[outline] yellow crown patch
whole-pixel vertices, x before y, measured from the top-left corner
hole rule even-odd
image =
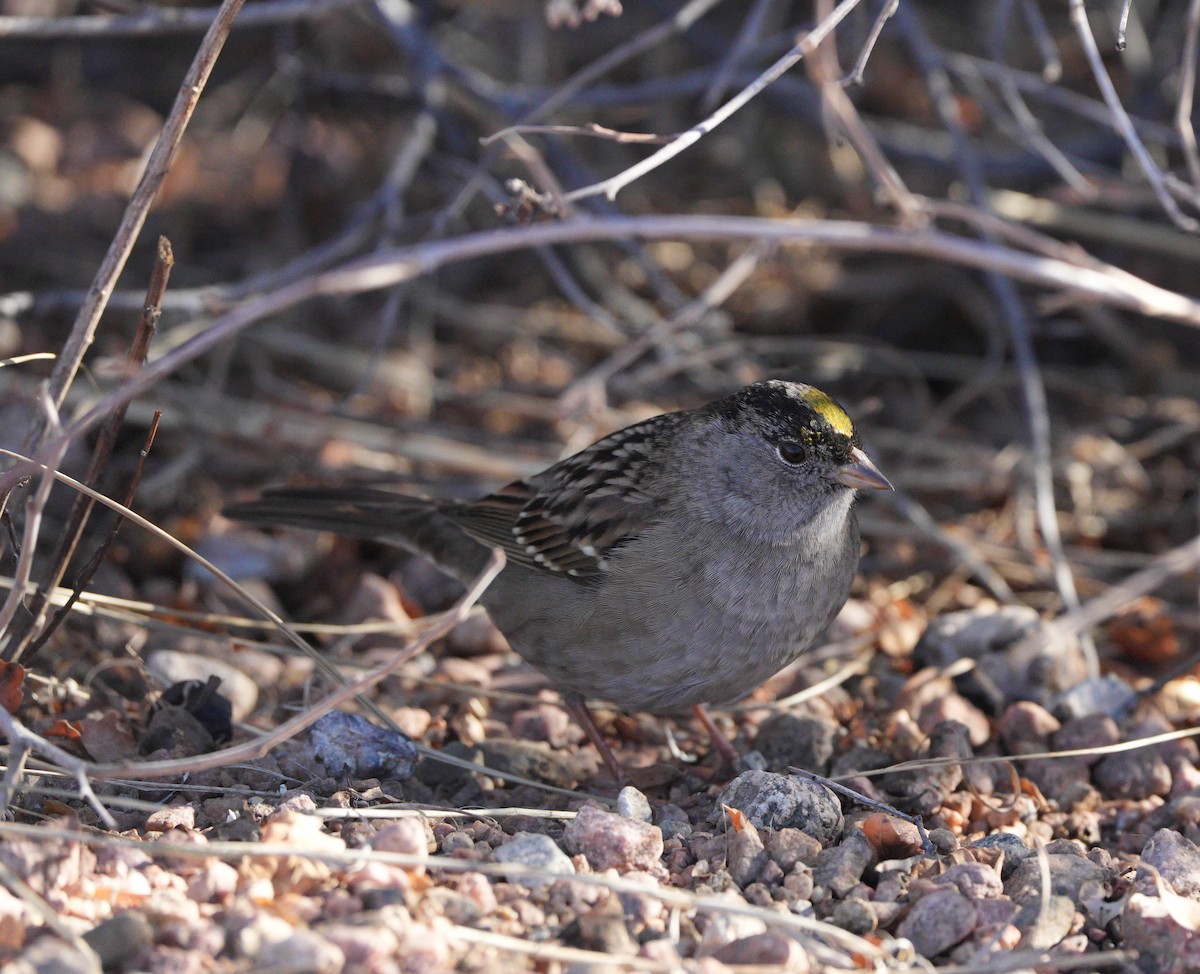
[[[854,428],[850,419],[843,409],[829,396],[817,389],[810,387],[804,397],[806,404],[826,420],[835,431],[847,437],[854,437]]]

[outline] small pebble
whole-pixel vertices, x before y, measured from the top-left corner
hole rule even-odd
[[[868,901],[860,897],[851,897],[841,901],[836,905],[830,920],[837,926],[851,933],[862,935],[871,933],[876,929],[878,922],[877,916]]]
[[[935,698],[923,707],[917,717],[917,724],[923,731],[928,732],[938,724],[951,719],[967,728],[969,740],[973,746],[980,747],[992,738],[992,724],[988,717],[976,706],[956,691]]]
[[[816,839],[799,829],[787,827],[779,829],[770,833],[766,843],[767,852],[772,859],[785,873],[789,873],[798,862],[811,867],[816,861],[823,847]]]
[[[396,853],[426,858],[436,847],[432,832],[427,822],[422,819],[413,817],[400,819],[379,826],[371,841],[371,848],[376,851]]]
[[[1051,743],[1055,751],[1092,749],[1109,746],[1120,742],[1122,735],[1116,722],[1109,714],[1094,714],[1074,719],[1063,724],[1060,730],[1053,735]],[[1080,759],[1091,765],[1100,760],[1101,755],[1083,755]]]
[[[939,956],[965,939],[975,927],[977,918],[976,911],[970,900],[954,889],[937,890],[923,896],[910,910],[897,929],[896,934],[911,941],[917,954],[929,960]]]
[[[771,861],[758,830],[748,824],[730,835],[728,846],[728,870],[733,881],[740,887],[744,888],[757,880],[765,865]]]
[[[1035,703],[1028,701],[1019,701],[1008,707],[998,721],[997,730],[1007,749],[1015,753],[1022,754],[1046,751],[1052,734],[1060,730],[1061,724],[1049,711]]]
[[[1033,950],[1044,950],[1058,945],[1070,932],[1074,924],[1076,913],[1074,902],[1066,896],[1052,895],[1048,901],[1041,900],[1025,903],[1011,923],[1021,932],[1021,944]]]
[[[192,805],[177,805],[163,808],[150,814],[146,821],[146,831],[153,832],[164,832],[176,827],[191,829],[195,827],[196,817],[196,808]]]
[[[1034,609],[1024,606],[989,606],[941,614],[931,621],[914,650],[913,656],[918,665],[947,667],[964,658],[975,659],[981,675],[998,689],[1001,700],[1030,699],[1044,702],[1056,693],[1086,678],[1087,663],[1076,641],[1058,638]],[[1040,633],[1049,638],[1026,639]]]
[[[355,779],[375,777],[403,780],[412,775],[419,753],[417,747],[411,739],[400,733],[376,726],[360,715],[333,711],[320,718],[309,730],[309,737],[315,754],[332,776],[347,772]]]
[[[1096,714],[1105,714],[1119,718],[1135,705],[1138,698],[1136,690],[1115,674],[1110,673],[1099,677],[1087,679],[1074,685],[1058,696],[1051,708],[1056,717],[1064,722]]]
[[[572,861],[549,836],[535,833],[519,832],[505,844],[495,849],[494,856],[497,862],[536,869],[559,875],[574,875],[576,871]],[[516,870],[506,873],[507,881],[533,889],[547,886],[554,882],[552,878],[532,875]]]
[[[825,773],[832,758],[838,729],[834,722],[783,712],[770,717],[760,725],[754,744],[768,761],[768,766],[775,770],[784,771],[790,766],[797,766],[816,773]]]
[[[83,939],[97,954],[104,969],[115,968],[136,955],[153,942],[153,931],[146,917],[141,912],[132,911],[118,914],[102,922],[83,934]]]
[[[935,884],[952,886],[969,899],[976,900],[999,897],[1003,892],[1003,884],[1001,878],[994,869],[983,863],[975,862],[965,862],[955,865],[933,880]]]
[[[1081,891],[1085,885],[1107,892],[1116,878],[1112,871],[1080,855],[1057,852],[1046,852],[1046,859],[1051,879],[1050,888],[1053,895],[1066,896],[1072,903],[1080,901]],[[1040,901],[1042,894],[1040,857],[1031,855],[1021,862],[1012,876],[1005,881],[1005,891],[1019,906]]]
[[[1033,854],[1031,849],[1016,835],[1008,832],[996,832],[973,841],[971,845],[976,847],[1002,850],[1005,854],[1001,875],[1002,880],[1006,881],[1016,870],[1020,863]]]
[[[777,933],[761,933],[733,941],[715,950],[711,957],[730,966],[768,966],[784,972],[808,972],[811,968],[809,957],[797,940]]]
[[[1171,771],[1161,754],[1155,748],[1144,748],[1139,750],[1114,753],[1101,758],[1092,769],[1092,777],[1101,793],[1111,798],[1123,798],[1137,801],[1156,796],[1165,796],[1170,793],[1172,782]]]
[[[768,829],[799,828],[826,845],[833,841],[841,834],[844,823],[840,802],[830,790],[808,779],[762,771],[749,771],[740,775],[722,791],[713,818],[722,815],[720,805],[727,805],[740,810],[755,827]]]
[[[693,828],[686,812],[678,806],[673,804],[664,804],[659,806],[657,810],[658,824],[665,840],[676,838],[685,839],[692,834]]]
[[[859,883],[865,871],[875,860],[874,851],[868,839],[859,830],[851,830],[841,844],[822,850],[813,869],[813,879],[815,884],[831,891],[839,896],[844,896]]]
[[[628,818],[587,805],[582,808],[564,831],[564,842],[568,851],[585,856],[594,870],[614,868],[621,872],[658,866],[663,853],[663,839],[661,829],[647,822]]]
[[[1176,894],[1200,901],[1200,852],[1195,843],[1174,830],[1164,828],[1157,831],[1144,846],[1139,871],[1139,877],[1152,877],[1155,871],[1168,882]]]
[[[267,943],[260,952],[252,956],[255,968],[259,970],[301,971],[305,974],[340,974],[345,966],[345,955],[339,947],[311,930],[297,929],[284,939]]]
[[[636,788],[631,786],[624,786],[618,794],[616,807],[618,815],[648,823],[652,821],[653,815],[651,806],[646,796]]]
[[[542,702],[535,707],[518,711],[513,716],[511,722],[512,737],[533,741],[543,741],[558,749],[567,745],[572,724],[569,714],[563,708]]]

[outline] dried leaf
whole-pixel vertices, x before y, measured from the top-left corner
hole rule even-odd
[[[19,664],[0,661],[0,707],[13,715],[17,712],[23,701],[23,683],[26,671],[24,667]]]
[[[724,813],[727,817],[731,826],[735,832],[740,832],[747,827],[748,823],[743,813],[738,809],[728,805],[723,804],[722,807]]]
[[[72,741],[78,741],[82,739],[81,722],[58,719],[43,732],[45,737],[58,737]]]
[[[80,725],[82,745],[92,759],[99,762],[112,762],[124,760],[137,755],[137,743],[133,735],[119,715],[113,711],[100,717],[84,720]]]

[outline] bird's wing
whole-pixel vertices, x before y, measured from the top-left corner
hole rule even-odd
[[[582,579],[594,578],[607,570],[611,553],[645,531],[659,514],[645,468],[654,453],[646,447],[662,437],[674,420],[670,414],[624,428],[531,478],[514,483],[455,512],[454,517],[466,532],[483,544],[500,546],[518,564]]]

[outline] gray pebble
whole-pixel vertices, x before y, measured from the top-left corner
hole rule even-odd
[[[360,779],[373,777],[401,780],[408,778],[414,770],[419,752],[414,742],[404,734],[377,726],[359,715],[333,711],[316,721],[309,730],[309,736],[314,752],[330,774],[335,776],[347,771],[353,778]]]
[[[648,798],[639,790],[631,786],[624,786],[618,794],[616,808],[618,814],[624,817],[648,823],[652,821],[652,810]]]
[[[119,914],[101,922],[83,935],[83,939],[97,953],[105,970],[116,967],[133,957],[153,942],[153,932],[147,918],[140,912],[131,911]]]
[[[1086,679],[1087,665],[1076,640],[1065,640],[1057,636],[1035,610],[1025,606],[1003,606],[971,609],[944,614],[931,621],[913,652],[918,665],[947,666],[964,657],[974,659],[983,678],[998,689],[1003,700],[1030,699],[1044,702],[1055,694]],[[1027,637],[1041,634],[1047,638],[1026,641]]]
[[[1157,831],[1143,848],[1138,876],[1152,876],[1155,869],[1168,882],[1177,894],[1196,900],[1200,898],[1200,852],[1195,843],[1174,830],[1164,828]]]
[[[935,958],[964,940],[974,929],[977,917],[975,908],[969,899],[954,889],[943,889],[924,895],[911,909],[897,929],[896,934],[911,941],[917,953],[927,959]]]
[[[520,832],[494,851],[494,857],[497,862],[529,868],[534,868],[557,875],[575,875],[574,863],[548,835]],[[533,889],[550,885],[554,881],[547,877],[530,875],[519,870],[505,871],[508,882]]]
[[[825,845],[832,842],[841,834],[844,823],[839,799],[828,789],[808,779],[760,771],[749,771],[740,775],[721,792],[713,816],[714,820],[722,814],[720,805],[728,805],[741,811],[755,827],[771,829],[790,827],[801,829]]]
[[[1002,880],[1007,880],[1017,868],[1032,852],[1019,837],[1011,833],[997,832],[974,841],[970,844],[975,847],[986,848],[997,848],[1003,850],[1005,855],[1001,876]]]
[[[1056,946],[1070,933],[1075,921],[1076,912],[1073,900],[1066,896],[1052,895],[1047,902],[1037,901],[1027,903],[1018,913],[1012,922],[1021,933],[1021,946],[1035,950],[1044,950]]]
[[[747,825],[729,835],[728,850],[728,870],[733,881],[740,887],[744,888],[757,880],[764,867],[770,860],[761,837],[754,827]]]
[[[1137,694],[1133,687],[1116,675],[1111,673],[1081,681],[1058,696],[1050,709],[1063,722],[1096,714],[1106,714],[1119,717],[1131,708],[1137,701]]]
[[[865,871],[875,859],[875,853],[869,841],[860,830],[852,830],[841,844],[821,851],[813,870],[813,877],[815,885],[829,890],[842,897],[859,883]]]
[[[771,768],[782,771],[791,766],[796,766],[818,773],[825,773],[833,756],[837,727],[831,722],[784,712],[774,715],[763,722],[759,729],[755,744],[765,757]]]

